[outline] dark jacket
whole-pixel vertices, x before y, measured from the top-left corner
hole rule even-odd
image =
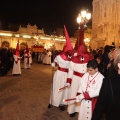
[[[106,74],[105,78],[106,77],[108,77],[115,74],[116,72],[115,68],[114,67],[114,60],[112,60],[111,62],[110,60],[111,66],[107,69]]]
[[[106,120],[120,120],[120,74],[115,74],[111,76],[104,79],[103,82],[100,92],[97,103],[96,102],[96,106],[93,112],[93,115],[91,120],[101,120],[103,114],[106,110]],[[111,80],[111,84],[110,86],[110,82]],[[111,87],[112,85],[112,89],[111,91]]]

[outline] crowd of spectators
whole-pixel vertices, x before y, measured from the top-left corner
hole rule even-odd
[[[112,46],[106,45],[105,47],[101,47],[95,50],[93,49],[90,50],[90,53],[92,53],[95,59],[98,61],[99,65],[99,70],[104,76],[108,76],[110,71],[109,67],[111,66],[113,59],[113,52],[115,48],[116,47]],[[0,49],[0,75],[6,75],[7,73],[13,66],[14,59],[13,58],[13,50],[15,49],[9,48],[9,49],[6,47],[4,47]],[[44,63],[45,59],[44,61],[44,57],[45,55],[47,59],[47,56],[50,57],[50,61],[46,64],[50,64],[52,63],[54,58],[56,58],[54,57],[62,51],[58,50],[52,51],[47,51],[47,50],[43,53],[37,53],[37,58],[38,62]],[[21,55],[25,52],[21,51],[20,50],[21,56],[23,56]],[[34,54],[33,52],[33,58],[34,56],[35,52]]]
[[[101,47],[96,50],[92,50],[90,51],[94,56],[94,58],[98,61],[99,65],[99,70],[105,77],[109,77],[107,76],[111,74],[111,72],[113,72],[113,75],[115,71],[111,70],[111,67],[114,68],[112,62],[114,61],[114,57],[115,51],[114,53],[115,47],[115,46],[106,45],[105,47]]]
[[[13,51],[16,49],[6,47],[2,47],[1,49],[0,47],[0,76],[6,75],[7,74],[9,70],[13,68],[14,59],[13,56]],[[24,51],[20,51],[22,57],[23,52]]]

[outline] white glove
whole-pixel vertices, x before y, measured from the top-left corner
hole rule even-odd
[[[66,86],[70,86],[71,84],[70,83],[66,83]]]
[[[77,96],[76,97],[76,102],[81,102],[82,100],[83,98],[84,100],[84,96],[85,95],[81,94]]]
[[[55,63],[54,62],[50,64],[52,65],[50,66],[55,67]]]

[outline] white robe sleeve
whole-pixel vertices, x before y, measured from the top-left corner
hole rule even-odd
[[[71,78],[71,80],[73,75],[74,69],[74,64],[71,60],[68,72],[68,74],[67,78]]]

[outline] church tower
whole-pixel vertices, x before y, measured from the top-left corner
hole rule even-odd
[[[92,5],[93,4],[92,21],[92,33],[91,48],[95,48],[95,49],[100,47],[104,47],[106,45],[112,45],[113,41],[114,42],[116,46],[120,46],[120,11],[119,13],[120,9],[120,0],[93,0],[93,1]]]

